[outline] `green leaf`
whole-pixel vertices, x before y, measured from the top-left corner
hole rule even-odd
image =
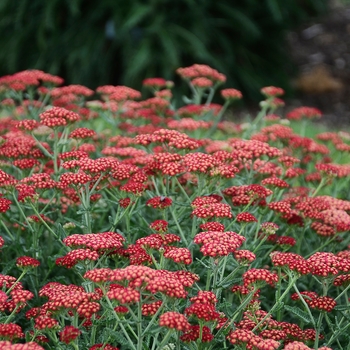
[[[173,37],[169,35],[167,30],[166,30],[159,32],[159,38],[162,45],[164,49],[164,54],[165,52],[167,59],[170,61],[166,64],[169,66],[169,62],[174,69],[178,67],[180,64],[179,55],[179,51],[177,47],[176,46],[176,41]]]
[[[139,22],[140,22],[154,10],[153,6],[147,5],[143,5],[139,3],[134,5],[132,9],[130,15],[126,18],[124,23],[122,23],[121,28],[123,30],[129,30],[137,26]]]
[[[150,39],[144,39],[141,44],[134,52],[130,58],[129,56],[128,68],[125,74],[124,78],[126,81],[133,80],[147,67],[154,56],[152,51]]]
[[[262,35],[262,32],[258,25],[256,21],[254,21],[252,17],[248,17],[248,15],[238,9],[233,7],[229,5],[226,5],[222,3],[218,3],[218,7],[227,18],[229,19],[230,23],[234,23],[238,27],[240,28],[240,32],[247,34],[252,38],[257,39]]]
[[[284,302],[281,302],[277,303],[277,305],[274,311],[275,312],[276,312],[284,308]]]
[[[345,304],[343,305],[338,305],[334,307],[334,310],[342,311],[346,311],[350,309],[350,305],[345,305]]]
[[[275,21],[278,22],[282,22],[283,20],[283,15],[281,11],[280,7],[278,3],[278,1],[274,0],[268,0],[267,3],[268,6]]]
[[[168,29],[180,37],[183,41],[187,42],[190,47],[189,51],[196,54],[196,56],[204,59],[208,57],[210,57],[210,55],[205,46],[203,42],[195,35],[185,28],[175,24],[172,24]]]
[[[289,312],[293,314],[303,321],[307,324],[312,323],[312,321],[307,313],[298,307],[293,307],[286,305],[284,305],[284,309]]]
[[[112,341],[115,341],[124,346],[126,346],[129,344],[127,339],[122,335],[120,331],[116,331],[110,328],[106,327],[105,329],[104,327],[102,339],[107,339],[109,338],[114,340]]]

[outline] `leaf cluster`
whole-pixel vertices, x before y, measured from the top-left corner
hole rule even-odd
[[[79,83],[93,88],[102,84],[127,85],[138,89],[141,84],[141,77],[161,76],[167,79],[175,80],[174,72],[176,68],[196,63],[201,63],[213,66],[227,75],[229,85],[242,89],[246,96],[258,97],[256,92],[264,85],[273,84],[288,88],[288,69],[290,65],[285,48],[285,32],[314,15],[318,15],[327,10],[328,0],[283,1],[275,0],[260,1],[256,0],[237,1],[189,0],[172,1],[168,0],[132,0],[128,1],[114,0],[105,0],[97,3],[91,0],[50,1],[24,0],[17,2],[10,0],[2,0],[0,6],[0,44],[3,49],[0,53],[0,76],[25,69],[36,68],[65,77],[67,83]]]

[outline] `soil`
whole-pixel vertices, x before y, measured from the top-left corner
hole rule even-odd
[[[327,15],[305,24],[288,35],[288,44],[291,58],[298,69],[297,78],[291,82],[296,90],[296,97],[286,103],[290,106],[310,106],[318,108],[323,112],[323,122],[329,126],[338,128],[343,127],[350,129],[350,6],[338,1],[331,1],[331,9]]]

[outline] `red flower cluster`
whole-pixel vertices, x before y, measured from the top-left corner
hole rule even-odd
[[[111,284],[107,293],[108,298],[117,300],[122,304],[127,304],[136,303],[140,301],[140,292],[132,288],[128,287],[124,287],[120,285],[116,284]]]
[[[236,217],[237,222],[247,222],[245,223],[251,222],[255,222],[259,221],[255,218],[255,216],[248,212],[240,212]]]
[[[273,193],[270,189],[268,189],[263,186],[255,184],[250,185],[234,186],[225,189],[221,192],[227,196],[231,197],[233,205],[248,205],[249,203],[254,204],[265,205],[265,199]]]
[[[28,342],[24,344],[13,344],[9,341],[0,341],[0,348],[4,350],[45,350],[43,347],[39,345],[35,342]]]
[[[320,296],[315,292],[310,292],[306,291],[299,293],[303,296],[307,296],[304,299],[305,301],[311,308],[316,309],[322,311],[331,312],[334,308],[336,305],[336,301],[332,298],[328,296]],[[298,300],[300,299],[299,294],[295,293],[291,295],[291,299],[294,300]]]
[[[81,331],[77,328],[73,326],[65,326],[63,330],[59,333],[60,341],[61,341],[66,344],[68,344],[75,340],[77,338],[78,338],[81,333]]]
[[[167,144],[169,148],[184,149],[188,149],[192,150],[197,148],[201,145],[199,142],[192,139],[187,135],[174,130],[161,129],[156,131],[151,134],[143,134],[135,136],[135,143],[140,144],[145,146],[154,143],[158,143]]]
[[[164,220],[156,220],[152,222],[149,227],[155,231],[161,233],[163,233],[167,231],[168,227],[168,222]]]
[[[17,267],[23,268],[30,267],[37,267],[41,264],[40,263],[38,260],[31,257],[25,256],[21,256],[16,259],[16,263]]]
[[[167,246],[164,255],[164,257],[168,259],[172,260],[177,263],[181,263],[187,265],[191,264],[192,263],[192,259],[191,252],[188,248],[182,248]]]
[[[260,92],[267,97],[275,97],[284,95],[285,91],[282,88],[273,86],[267,86],[260,89]]]
[[[208,231],[197,234],[194,238],[194,243],[202,245],[200,251],[206,256],[216,257],[219,256],[225,256],[237,250],[242,244],[245,240],[245,238],[232,231],[223,232],[221,231]]]
[[[91,138],[96,135],[96,132],[93,130],[86,128],[77,128],[69,134],[69,138],[82,139]]]
[[[10,209],[10,205],[12,204],[12,201],[8,199],[4,198],[1,197],[1,193],[0,196],[0,213],[4,213]]]
[[[0,338],[7,340],[13,341],[13,340],[21,338],[24,338],[24,334],[20,326],[16,324],[12,323],[7,323],[9,324],[0,324]]]
[[[310,273],[311,271],[310,267],[306,259],[305,259],[301,256],[295,253],[285,252],[274,252],[270,254],[272,262],[275,266],[284,267],[297,272],[300,274],[304,275]]]
[[[206,65],[200,64],[194,64],[194,65],[188,67],[182,68],[178,68],[176,71],[183,79],[187,79],[192,80],[196,78],[199,78],[203,77],[209,79],[214,83],[224,83],[226,80],[226,76],[220,73],[216,70]]]
[[[73,267],[81,261],[86,261],[84,260],[93,261],[98,260],[99,256],[99,254],[95,251],[93,251],[89,249],[75,249],[75,250],[68,252],[65,256],[57,258],[56,260],[56,264],[60,266],[63,266],[69,269]]]
[[[170,311],[161,315],[159,319],[159,326],[164,327],[181,331],[185,331],[189,329],[190,329],[190,324],[185,316],[177,312],[171,311]]]
[[[237,100],[242,99],[243,95],[242,95],[241,91],[231,88],[227,89],[222,89],[220,92],[221,96],[226,100]]]
[[[75,122],[79,120],[80,120],[80,116],[76,113],[60,107],[54,107],[40,114],[40,119],[42,124],[52,128],[52,127],[63,126],[67,125],[69,123]]]
[[[148,304],[142,304],[142,315],[145,316],[151,316],[155,314],[161,306],[162,305],[162,301],[158,301]]]
[[[62,240],[65,245],[74,249],[79,248],[89,249],[93,250],[97,252],[101,255],[107,251],[115,250],[123,246],[124,237],[117,233],[113,232],[103,232],[103,233],[79,234],[74,234],[67,237]]]
[[[350,259],[343,258],[332,253],[322,252],[318,252],[308,257],[307,262],[311,270],[311,274],[322,277],[326,277],[338,274],[342,272],[350,272]]]
[[[265,269],[260,269],[252,268],[243,274],[243,282],[244,286],[248,287],[248,286],[257,282],[265,282],[274,287],[275,285],[278,281],[278,275]]]
[[[189,316],[193,315],[192,316],[200,320],[207,322],[214,321],[218,321],[221,316],[216,310],[215,306],[218,300],[213,292],[207,291],[200,291],[197,296],[190,298],[191,305],[185,309],[185,314]]]
[[[322,116],[322,112],[319,110],[315,108],[311,107],[299,107],[294,109],[287,114],[287,118],[291,120],[299,120],[303,118],[311,119],[314,118],[319,118]]]
[[[225,230],[225,226],[221,223],[217,222],[207,222],[203,224],[198,225],[200,226],[198,227],[203,231],[219,231],[223,232]]]
[[[210,328],[206,326],[202,326],[200,330],[200,325],[191,325],[188,331],[185,331],[180,337],[181,341],[185,342],[189,342],[196,341],[200,338],[200,341],[203,343],[209,342],[213,340],[214,338],[213,334],[211,332]]]
[[[164,209],[172,205],[172,199],[167,197],[157,196],[147,200],[146,205],[149,206],[150,206],[155,209]]]

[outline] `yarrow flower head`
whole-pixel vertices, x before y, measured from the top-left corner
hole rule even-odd
[[[284,267],[297,272],[300,274],[305,275],[311,272],[309,265],[306,260],[301,256],[295,253],[285,252],[274,252],[270,254],[272,262],[275,266]]]
[[[199,226],[202,231],[219,231],[223,232],[225,230],[225,226],[221,223],[217,222],[213,221],[215,222],[207,222],[203,224],[199,224],[201,225]]]
[[[8,199],[4,198],[1,197],[1,193],[0,196],[0,213],[4,213],[10,209],[10,205],[12,204],[12,201]]]
[[[206,256],[216,257],[219,256],[224,256],[228,255],[233,252],[240,247],[245,240],[243,236],[237,234],[237,233],[229,231],[225,232],[219,231],[208,231],[206,232],[202,232],[198,234],[194,237],[194,243],[202,245],[200,251]]]
[[[299,107],[294,109],[287,114],[287,118],[291,120],[299,120],[303,118],[311,119],[314,118],[319,118],[322,116],[322,112],[319,109],[311,107]]]
[[[75,340],[77,338],[78,338],[81,333],[81,331],[77,328],[73,326],[65,326],[63,330],[59,333],[60,341],[61,341],[66,344],[68,344]]]
[[[121,350],[117,347],[113,346],[109,344],[101,343],[97,343],[99,344],[96,344],[89,348],[89,350]]]
[[[186,79],[190,79],[190,80],[201,77],[207,78],[211,80],[215,83],[224,83],[226,80],[226,76],[220,73],[216,70],[206,65],[200,64],[194,64],[194,65],[187,67],[183,68],[179,68],[175,71],[183,78]]]
[[[146,205],[151,207],[155,209],[164,209],[172,205],[172,199],[164,196],[157,196],[147,200]]]
[[[278,281],[278,275],[265,269],[260,269],[252,268],[243,274],[243,282],[246,287],[254,283],[259,282],[265,282],[274,287],[275,285]]]
[[[260,229],[261,227],[261,232],[266,235],[270,235],[275,234],[275,233],[279,228],[280,227],[276,224],[272,222],[264,222],[266,223],[262,223]]]
[[[214,338],[213,334],[211,332],[210,328],[206,326],[201,327],[201,330],[199,325],[191,325],[189,330],[184,332],[180,337],[181,341],[186,342],[193,342],[198,340],[199,338],[202,343],[211,342]],[[201,340],[200,338],[201,335]]]
[[[31,268],[37,267],[41,264],[40,263],[38,260],[31,257],[26,256],[22,256],[18,258],[17,257],[16,263],[17,267],[24,268],[32,267]]]
[[[41,123],[51,128],[59,126],[64,126],[68,124],[69,123],[75,122],[81,119],[79,115],[76,113],[60,107],[54,107],[40,114]]]
[[[271,97],[275,97],[284,95],[285,91],[282,88],[273,86],[267,86],[262,88],[261,88],[260,92],[266,97],[268,98]]]
[[[233,101],[242,99],[243,95],[242,95],[241,91],[231,88],[229,89],[224,89],[220,91],[222,97],[226,100]]]
[[[320,296],[315,292],[310,292],[306,291],[304,292],[300,292],[300,293],[303,297],[305,296],[304,300],[311,308],[316,309],[321,311],[330,312],[333,310],[337,303],[334,299],[328,296]],[[295,293],[291,295],[291,299],[294,300],[298,300],[300,299],[299,294]]]
[[[16,339],[24,338],[24,334],[21,327],[18,325],[14,323],[9,323],[7,324],[0,324],[0,338],[7,340],[12,341]]]
[[[163,78],[159,78],[155,77],[156,78],[150,78],[144,79],[142,83],[144,85],[142,86],[153,88],[153,89],[158,90],[163,88],[170,87],[173,85],[173,82],[169,81],[167,81]]]
[[[156,220],[152,222],[149,227],[155,231],[158,232],[163,233],[167,231],[168,229],[168,222],[164,220]]]
[[[164,327],[181,331],[186,331],[190,329],[190,324],[187,319],[185,315],[173,311],[169,311],[161,315],[159,319],[159,326]]]
[[[247,222],[245,223],[252,222],[256,222],[258,221],[255,216],[250,213],[246,212],[240,212],[236,217],[237,222]]]

